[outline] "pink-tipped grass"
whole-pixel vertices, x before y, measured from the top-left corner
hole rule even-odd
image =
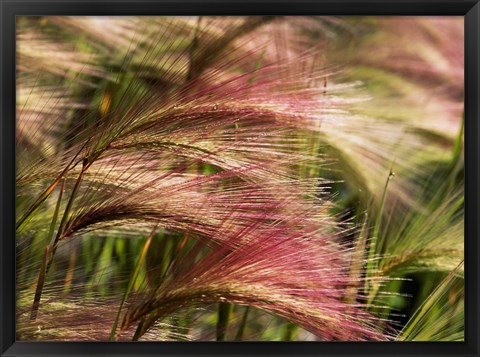
[[[405,121],[392,122],[383,117],[372,118],[356,109],[369,98],[358,94],[359,82],[342,84],[340,74],[346,70],[334,62],[324,39],[312,45],[311,39],[349,27],[346,20],[329,17],[241,17],[233,18],[195,17],[95,18],[86,17],[50,17],[19,21],[17,132],[17,225],[19,294],[22,302],[18,314],[19,338],[90,340],[151,340],[187,339],[208,334],[188,333],[190,323],[201,315],[198,310],[218,307],[216,330],[209,338],[242,340],[246,334],[250,309],[275,315],[288,321],[281,333],[283,340],[296,339],[297,324],[321,340],[390,340],[396,338],[389,315],[379,313],[385,302],[363,286],[381,289],[394,279],[381,272],[389,263],[389,243],[383,238],[383,217],[391,213],[392,205],[381,198],[372,239],[365,224],[362,230],[333,213],[337,208],[329,185],[337,185],[339,175],[351,175],[344,185],[350,191],[358,190],[359,208],[381,192],[385,169],[393,165],[401,174],[421,166],[431,141]],[[403,177],[389,186],[389,196],[414,207],[411,194],[416,183]],[[238,305],[246,309],[238,324],[235,309]],[[85,325],[93,320],[96,325],[90,332]],[[457,138],[455,159],[461,147]],[[401,72],[396,61],[390,68]],[[461,160],[454,161],[457,174]],[[158,233],[148,235],[154,225]],[[148,236],[146,245],[138,238]],[[54,314],[64,306],[64,314]]]

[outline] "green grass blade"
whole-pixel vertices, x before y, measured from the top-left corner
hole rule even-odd
[[[53,235],[58,215],[65,186],[66,179],[63,179],[61,188],[55,209],[50,226],[48,236],[49,245],[45,247],[45,250],[43,255],[39,273],[35,295],[30,318],[32,320],[36,320],[37,313],[39,306],[44,284],[48,262],[50,258],[50,252],[52,251],[54,243]]]
[[[242,316],[242,319],[235,338],[236,341],[242,341],[246,328],[248,317],[250,310],[250,306],[246,306],[244,312]]]
[[[220,303],[218,307],[218,316],[216,333],[216,337],[217,341],[224,341],[225,339],[231,313],[233,309],[233,305],[232,304]]]
[[[135,265],[135,267],[127,286],[122,299],[109,337],[109,341],[115,341],[115,335],[119,320],[122,308],[133,287],[138,276],[145,259],[148,250],[151,244],[153,238],[158,227],[155,227],[147,238]]]
[[[41,263],[40,268],[39,276],[38,277],[36,290],[34,298],[34,300],[30,317],[30,320],[36,320],[37,315],[41,297],[45,279],[46,272],[45,274],[47,258],[49,253],[49,247],[45,246],[44,252]]]
[[[462,117],[460,130],[459,130],[455,143],[452,158],[452,167],[456,166],[458,162],[462,152],[462,147],[464,132],[464,114]]]
[[[352,281],[351,285],[347,288],[345,296],[347,301],[354,302],[356,299],[360,282],[360,279],[362,275],[365,257],[365,250],[367,242],[368,232],[368,213],[365,213],[364,221],[362,225],[362,228],[358,236],[355,241],[354,251],[352,257],[349,275]]]
[[[298,329],[298,326],[292,323],[287,323],[287,324],[284,329],[283,332],[281,340],[286,342],[291,341],[295,339],[296,333]]]
[[[427,316],[430,311],[435,308],[435,306],[439,304],[440,298],[446,294],[453,283],[457,277],[459,271],[463,266],[464,262],[462,261],[457,267],[454,271],[450,272],[447,276],[430,295],[417,310],[401,332],[399,333],[398,338],[400,340],[412,340],[415,336],[415,331],[424,320]]]
[[[31,216],[50,195],[61,180],[67,172],[75,167],[77,163],[73,164],[79,154],[84,148],[88,144],[88,140],[57,177],[47,188],[35,201],[17,223],[16,228],[17,231],[21,229]]]
[[[368,279],[375,275],[378,267],[378,262],[374,259],[377,249],[377,245],[382,219],[384,209],[387,195],[388,187],[390,180],[394,178],[394,173],[391,169],[389,175],[385,183],[384,189],[382,195],[381,204],[375,222],[373,233],[371,238],[370,243],[367,259],[366,279],[366,290],[369,294],[368,305],[372,302],[379,287],[375,284],[371,284]]]
[[[50,251],[52,249],[55,243],[54,236],[54,231],[56,224],[63,194],[65,190],[66,179],[63,179],[63,180],[61,188],[57,202],[50,226],[48,235],[49,247]]]

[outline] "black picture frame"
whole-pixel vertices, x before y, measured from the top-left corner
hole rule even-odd
[[[477,0],[323,0],[289,0],[277,1],[255,0],[231,1],[209,0],[200,1],[186,0],[99,0],[73,0],[1,0],[1,71],[0,75],[1,91],[0,147],[1,155],[0,228],[0,268],[0,356],[114,356],[261,356],[265,355],[286,356],[367,356],[374,355],[397,356],[479,356],[479,280],[480,276],[478,259],[480,255],[478,242],[479,236],[478,209],[480,200],[478,188],[480,167],[479,163],[480,141],[479,120],[480,86],[479,67],[480,55],[480,5]],[[465,17],[465,212],[465,342],[344,342],[322,343],[300,342],[208,342],[188,343],[166,342],[159,343],[145,342],[140,343],[34,342],[15,342],[15,331],[15,138],[15,17],[21,15],[305,15],[309,14],[329,15],[460,15]]]

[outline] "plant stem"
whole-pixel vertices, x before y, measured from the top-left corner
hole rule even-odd
[[[417,324],[421,322],[421,321],[430,309],[438,302],[441,297],[448,289],[454,281],[457,273],[464,266],[464,261],[462,261],[454,270],[447,275],[444,279],[437,287],[428,297],[423,303],[417,310],[407,323],[404,328],[399,334],[398,340],[402,341],[407,340],[414,340],[412,334]]]
[[[244,332],[245,332],[248,315],[250,310],[250,306],[246,306],[245,310],[242,317],[241,323],[237,332],[235,339],[237,341],[242,341],[243,339]]]
[[[73,251],[70,256],[69,264],[67,272],[65,276],[63,291],[64,294],[68,294],[70,291],[72,284],[74,272],[75,264],[77,259],[77,255],[76,250],[73,250]]]
[[[448,182],[448,186],[446,192],[447,195],[454,190],[455,185],[457,176],[464,166],[461,159],[463,135],[464,133],[464,116],[462,116],[461,126],[457,135],[454,147],[452,158],[450,165],[450,176]]]
[[[364,221],[363,222],[361,231],[356,239],[354,249],[351,260],[350,269],[349,275],[352,280],[351,284],[346,290],[345,299],[349,302],[355,302],[357,298],[358,290],[362,275],[363,268],[364,264],[366,247],[368,232],[368,213],[365,213]]]
[[[295,324],[291,323],[288,323],[285,327],[283,332],[282,341],[291,341],[294,339],[296,332],[296,331],[298,328]]]
[[[30,320],[36,320],[38,310],[40,302],[42,292],[46,273],[45,275],[47,257],[49,252],[49,246],[45,246],[43,255],[40,267],[40,270],[37,282],[36,292],[35,293],[34,300],[31,313]]]
[[[367,261],[366,277],[367,291],[369,295],[368,304],[372,302],[377,292],[378,288],[378,284],[372,284],[369,280],[376,272],[378,264],[374,259],[377,250],[377,246],[382,218],[385,205],[389,182],[394,177],[394,173],[391,169],[385,184],[382,196],[380,208],[375,221],[374,229],[372,237],[370,243]]]
[[[80,153],[85,147],[87,145],[88,141],[87,141],[57,177],[47,188],[36,200],[30,207],[27,211],[17,223],[16,228],[17,232],[23,225],[27,220],[49,196],[54,189],[60,181],[68,171],[76,166],[78,162],[71,166],[74,162]]]
[[[44,254],[43,255],[39,273],[35,295],[30,318],[31,320],[35,320],[37,315],[37,311],[39,307],[42,292],[46,273],[46,268],[49,257],[49,253],[53,246],[53,235],[63,194],[65,186],[66,179],[63,179],[61,188],[55,209],[52,219],[49,231],[48,236],[49,245],[45,246]]]
[[[153,238],[158,227],[155,227],[147,238],[140,254],[139,258],[138,258],[133,272],[130,278],[126,289],[120,304],[115,320],[110,333],[109,341],[115,341],[115,335],[119,320],[122,308],[126,300],[132,289],[139,274],[140,270],[152,241]]]
[[[226,332],[228,327],[230,315],[231,315],[233,305],[232,304],[224,303],[220,303],[218,307],[218,315],[217,328],[216,337],[217,341],[224,341],[226,336]]]
[[[51,252],[51,256],[47,264],[47,272],[53,260],[53,257],[57,248],[59,242],[62,236],[65,232],[65,227],[69,217],[70,212],[77,194],[85,172],[86,168],[85,162],[84,165],[76,181],[68,202],[64,212],[55,238],[51,244],[52,247]]]
[[[76,182],[66,207],[56,236],[50,242],[49,246],[46,248],[40,269],[34,301],[32,308],[31,319],[35,320],[41,297],[46,276],[53,261],[58,242],[63,233],[71,207],[72,207],[74,199],[79,188],[84,173],[86,169],[85,161],[84,159],[84,164]],[[56,222],[60,202],[60,198],[57,202],[56,212],[54,214],[50,228],[50,232],[53,238],[53,231],[52,227],[54,227]],[[62,184],[62,192],[64,188]]]
[[[194,37],[192,41],[191,45],[189,49],[189,66],[186,79],[187,82],[191,80],[194,76],[196,74],[195,71],[194,65],[195,61],[194,56],[199,44],[198,34],[200,27],[200,25],[202,18],[200,15],[197,19],[197,23],[195,28]]]
[[[50,249],[53,248],[54,242],[53,235],[54,237],[54,231],[57,220],[62,198],[63,196],[64,191],[65,191],[66,180],[64,177],[61,188],[57,202],[54,213],[49,230],[48,236],[49,246]]]

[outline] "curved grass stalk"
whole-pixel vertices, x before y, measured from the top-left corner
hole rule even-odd
[[[152,326],[155,321],[166,317],[184,306],[200,306],[215,303],[231,303],[258,307],[282,316],[328,340],[340,335],[349,335],[348,339],[381,338],[389,338],[376,332],[368,323],[369,318],[354,304],[341,301],[342,288],[335,289],[336,284],[347,284],[349,277],[340,277],[328,261],[341,253],[331,246],[332,252],[317,250],[313,231],[309,239],[284,237],[287,227],[267,227],[257,224],[242,232],[235,233],[223,244],[215,248],[208,254],[196,259],[197,250],[175,262],[171,270],[171,274],[156,291],[155,296],[148,296],[136,306],[132,306],[125,316],[122,329],[141,321],[133,338],[137,340]],[[234,244],[241,235],[244,243],[240,245]],[[358,313],[359,320],[351,320]],[[323,259],[314,258],[318,253]],[[333,282],[339,278],[346,281]],[[196,260],[194,265],[186,263]],[[360,314],[364,320],[360,322]]]
[[[50,195],[58,184],[62,179],[68,171],[75,167],[79,163],[74,163],[80,153],[86,146],[88,144],[88,140],[70,161],[62,171],[56,178],[45,190],[35,201],[28,209],[26,213],[20,218],[16,225],[17,232],[26,222],[31,216]]]
[[[31,315],[30,319],[35,320],[39,306],[43,287],[47,270],[48,262],[49,261],[51,252],[54,247],[55,243],[54,235],[54,231],[63,194],[65,187],[66,179],[63,179],[62,185],[60,190],[52,220],[49,231],[48,235],[48,239],[49,243],[45,248],[39,273],[38,280],[33,303]]]
[[[32,319],[35,320],[40,301],[45,280],[45,276],[48,272],[53,261],[57,247],[58,242],[64,233],[65,226],[73,204],[73,202],[79,189],[84,173],[88,166],[87,160],[84,160],[82,168],[73,188],[66,206],[56,235],[50,242],[44,253],[45,257],[44,256],[45,263],[42,263],[41,267],[32,309]],[[52,220],[51,231],[53,233],[53,228],[56,221],[62,195],[59,195],[59,199],[57,203],[56,212],[55,212]],[[62,193],[64,188],[65,179],[62,186]]]
[[[387,191],[390,180],[391,181],[395,174],[391,169],[385,184],[383,192],[380,206],[379,211],[377,214],[373,231],[368,250],[367,260],[366,277],[366,291],[368,291],[368,305],[370,305],[374,299],[377,293],[379,288],[378,284],[374,281],[370,281],[369,279],[377,275],[378,263],[376,258],[376,254],[378,254],[377,247],[377,243],[379,239],[379,235],[381,223],[383,218],[383,213],[385,205],[387,195]]]
[[[321,145],[328,144],[341,162],[334,169],[348,169],[355,173],[351,189],[364,188],[361,199],[365,201],[383,185],[380,174],[399,145],[391,145],[401,139],[407,148],[399,154],[398,173],[414,161],[409,154],[426,148],[420,138],[452,144],[440,135],[418,135],[417,127],[352,115],[347,109],[355,102],[347,98],[355,88],[336,84],[336,71],[305,47],[305,34],[313,30],[322,33],[321,19],[191,19],[182,18],[112,19],[101,23],[89,18],[49,18],[47,27],[61,33],[62,46],[43,46],[57,49],[69,42],[97,55],[78,82],[78,88],[93,83],[99,88],[79,91],[71,103],[85,102],[81,114],[72,117],[80,121],[51,142],[67,141],[67,148],[49,143],[41,158],[34,158],[31,171],[21,170],[22,195],[28,200],[29,192],[40,192],[16,225],[22,238],[34,233],[21,228],[33,217],[46,226],[50,243],[44,250],[34,300],[38,305],[54,253],[68,239],[76,243],[82,235],[92,238],[92,250],[100,247],[93,236],[109,236],[102,254],[106,261],[94,269],[95,275],[114,262],[114,254],[127,254],[113,249],[114,236],[148,236],[144,245],[136,247],[138,259],[122,272],[129,280],[119,307],[95,333],[113,341],[134,332],[133,340],[151,338],[159,321],[186,310],[218,303],[217,338],[223,340],[229,323],[228,306],[247,305],[236,338],[242,340],[250,306],[281,316],[326,340],[347,339],[351,340],[390,339],[389,323],[370,313],[368,306],[378,295],[386,273],[400,274],[399,280],[410,270],[421,271],[416,262],[424,264],[429,272],[436,270],[428,245],[449,234],[458,238],[461,232],[458,220],[464,201],[455,195],[450,201],[452,210],[419,204],[438,224],[438,229],[422,230],[432,221],[419,219],[395,233],[396,219],[381,221],[391,203],[386,204],[387,179],[369,248],[365,224],[354,248],[347,244],[353,230],[331,213],[331,199],[324,196],[326,180],[318,180],[320,166],[324,163]],[[161,258],[160,278],[152,279],[125,313],[122,324],[119,319],[140,272],[139,268],[151,246],[151,225],[176,232],[169,256]],[[67,172],[77,177],[54,237],[61,195],[54,210],[47,206],[45,217],[36,214],[55,189]],[[73,67],[66,77],[50,64],[42,81],[70,78],[91,60],[81,56],[75,61],[67,56]],[[408,239],[395,250],[387,239],[425,233],[426,246]],[[389,197],[399,197],[415,185],[403,179],[389,189]],[[455,171],[460,173],[462,129],[454,146]],[[81,257],[76,268],[85,274],[93,270],[94,258]],[[73,288],[72,300],[78,292],[93,297],[88,282]],[[67,163],[80,145],[85,144],[76,154],[85,157],[82,169],[74,169],[80,161]],[[64,29],[84,34],[81,46]],[[29,61],[36,55],[22,48],[21,56]],[[61,133],[64,126],[59,119],[51,135]],[[36,141],[23,140],[27,154]],[[347,208],[356,208],[356,193]],[[438,250],[442,259],[453,251]],[[46,32],[45,44],[56,41]],[[358,286],[365,280],[365,294]],[[366,254],[366,277],[362,277]],[[120,276],[115,275],[113,283],[119,284]],[[54,166],[53,156],[62,158]],[[160,339],[169,334],[158,333]],[[287,327],[285,340],[291,332]],[[28,134],[28,124],[22,134]]]
[[[383,233],[384,253],[379,269],[383,274],[396,275],[407,274],[413,271],[439,271],[448,272],[456,268],[454,260],[463,258],[463,213],[464,197],[462,189],[445,198],[445,190],[439,189],[437,194],[422,205],[429,208],[428,213],[419,213],[415,211],[408,211],[399,217],[399,226],[394,231],[390,228],[391,233],[388,237]],[[447,187],[451,184],[447,178],[443,187]]]
[[[464,262],[462,260],[452,272],[450,272],[438,286],[423,303],[417,310],[399,334],[397,339],[402,341],[415,340],[415,336],[421,332],[422,328],[425,329],[432,323],[428,321],[428,314],[436,305],[445,303],[440,299],[445,296],[448,292],[458,275],[459,270],[463,267]],[[437,321],[433,323],[439,323]]]
[[[353,252],[349,271],[352,281],[352,285],[347,288],[345,296],[346,300],[351,302],[355,302],[357,298],[359,289],[361,287],[362,279],[362,275],[364,271],[364,266],[366,259],[366,252],[368,233],[368,212],[365,212],[365,216],[360,230],[358,236],[355,241],[354,251]]]

